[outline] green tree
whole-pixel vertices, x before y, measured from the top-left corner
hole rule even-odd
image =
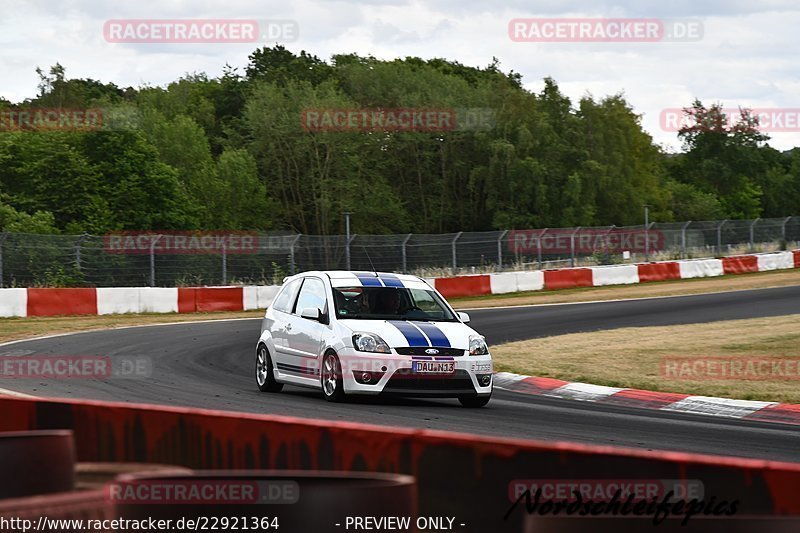
[[[37,211],[32,214],[24,212],[18,211],[13,207],[4,203],[0,199],[0,232],[30,233],[35,234],[53,234],[58,233],[52,213],[45,211]]]
[[[259,176],[255,159],[245,149],[231,149],[223,152],[218,161],[218,176],[223,188],[225,197],[223,218],[225,227],[235,229],[268,229],[273,222],[274,206],[267,195],[266,188]]]
[[[763,209],[761,199],[764,194],[758,182],[763,182],[770,167],[763,145],[770,138],[758,130],[758,118],[745,109],[741,111],[741,115],[735,123],[731,123],[721,106],[717,104],[707,107],[697,100],[683,112],[690,118],[689,123],[679,131],[678,136],[683,142],[686,154],[678,160],[675,178],[682,182],[692,184],[700,190],[713,194],[719,198],[727,218],[755,218],[762,215]]]

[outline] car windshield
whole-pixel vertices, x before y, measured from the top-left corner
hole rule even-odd
[[[333,291],[337,316],[341,318],[356,319],[370,319],[389,320],[394,319],[428,321],[458,321],[438,294],[430,290],[402,288],[378,287],[359,287],[334,287]]]

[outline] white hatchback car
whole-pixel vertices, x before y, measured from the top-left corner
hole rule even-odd
[[[484,338],[467,325],[469,318],[466,313],[456,313],[440,294],[425,281],[415,276],[372,272],[326,271],[302,273],[285,279],[282,288],[266,312],[256,350],[256,380],[260,391],[278,392],[287,384],[320,388],[328,401],[339,401],[349,394],[455,397],[466,407],[483,407],[489,402],[492,391],[492,360]]]

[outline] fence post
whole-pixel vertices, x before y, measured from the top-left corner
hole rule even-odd
[[[649,222],[646,226],[645,230],[646,242],[646,262],[650,262],[650,233],[651,229],[655,224],[657,222]]]
[[[352,244],[358,236],[358,234],[354,234],[349,237],[347,244],[347,270],[352,270],[351,264],[352,260],[351,253],[351,248]],[[361,248],[365,251],[365,254],[369,254],[366,250],[366,246],[362,244]]]
[[[227,285],[227,259],[226,246],[224,242],[222,244],[222,284],[223,286]]]
[[[154,255],[155,246],[162,237],[159,233],[155,238],[151,240],[150,247],[150,286],[155,288],[155,266]]]
[[[786,226],[790,220],[791,220],[792,216],[787,216],[784,220],[782,224],[782,240],[785,244],[786,240]],[[2,281],[2,279],[0,279],[0,284]],[[2,241],[0,241],[0,244],[2,244]],[[0,269],[2,265],[0,263]],[[2,286],[1,283],[0,286]]]
[[[4,232],[0,235],[0,288],[4,287],[3,282],[4,279],[3,274],[3,246],[5,241],[8,236],[8,233]]]
[[[645,262],[648,263],[650,262],[649,257],[649,225],[650,227],[649,220],[649,205],[644,205],[645,223],[645,228],[644,226],[645,234]]]
[[[296,270],[295,253],[295,245],[299,240],[302,234],[297,234],[290,244],[290,275],[294,275]]]
[[[582,229],[579,225],[572,233],[570,237],[570,246],[571,250],[570,265],[571,267],[575,267],[575,235]]]
[[[693,221],[689,221],[684,224],[681,231],[682,233],[682,249],[683,257],[686,258],[688,257],[687,242],[687,238],[686,231],[688,227]]]
[[[75,263],[76,269],[79,273],[81,270],[81,245],[84,240],[89,236],[85,233],[78,237],[75,247]]]
[[[616,225],[612,224],[609,228],[604,237],[606,238],[604,245],[604,252],[606,256],[604,259],[610,262],[611,258],[611,250],[610,241],[608,238],[611,234],[616,228]]]
[[[352,212],[345,212],[346,230],[346,247],[345,251],[346,261],[346,270],[351,270],[351,253],[350,246],[351,242],[350,227],[350,217],[352,214]]]
[[[541,231],[537,240],[537,253],[538,267],[541,271],[543,266],[542,257],[542,239],[545,234],[549,228],[546,228]]]
[[[505,230],[498,238],[497,244],[498,266],[498,270],[502,272],[503,266],[502,243],[503,240],[507,234],[508,234],[509,230]]]
[[[410,239],[413,234],[408,233],[402,242],[401,248],[402,256],[402,272],[407,274],[407,252],[406,247],[407,243]]]
[[[454,238],[451,245],[452,249],[452,263],[453,275],[455,275],[457,268],[457,262],[456,243],[463,233],[464,232],[458,232]]]
[[[717,228],[717,248],[718,256],[722,256],[722,239],[721,234],[722,228],[728,221],[728,219],[726,219],[721,222]]]
[[[749,231],[750,243],[750,251],[753,252],[755,248],[754,245],[754,230],[755,226],[760,219],[761,221],[760,217],[753,220],[753,221],[750,225]]]

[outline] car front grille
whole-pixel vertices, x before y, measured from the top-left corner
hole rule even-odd
[[[437,354],[429,354],[425,351],[431,349],[431,347],[396,347],[395,349],[398,354],[410,356],[420,356],[429,357],[433,356],[438,357],[460,357],[465,355],[465,350],[454,348],[448,348],[432,347],[440,352]]]
[[[476,392],[468,373],[464,370],[458,370],[452,375],[447,376],[435,375],[416,375],[404,369],[396,372],[385,386],[383,392],[389,394],[415,394],[426,395],[430,394],[437,395],[468,394]]]

